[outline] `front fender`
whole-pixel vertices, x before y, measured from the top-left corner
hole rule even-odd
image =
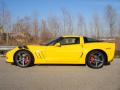
[[[5,56],[6,58],[6,62],[13,63],[14,62],[14,58],[13,57],[15,53],[19,50],[21,50],[17,47],[13,49],[8,51]]]

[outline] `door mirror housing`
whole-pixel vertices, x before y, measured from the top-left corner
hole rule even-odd
[[[60,43],[56,43],[55,45],[56,47],[60,47],[62,45]]]

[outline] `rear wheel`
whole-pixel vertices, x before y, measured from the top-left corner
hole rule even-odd
[[[89,67],[97,69],[100,68],[102,68],[104,64],[105,60],[105,55],[100,51],[99,51],[96,50],[92,51],[88,54],[86,60],[87,58],[86,62]]]
[[[33,58],[29,51],[23,50],[21,50],[17,52],[14,57],[15,64],[20,67],[24,67],[22,68],[30,66],[33,64]]]

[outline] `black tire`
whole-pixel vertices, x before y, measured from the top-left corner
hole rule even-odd
[[[89,53],[88,54],[86,58],[86,64],[90,67],[96,69],[102,68],[104,64],[105,60],[105,56],[104,53],[100,52],[102,51],[95,50],[93,51],[92,51]]]
[[[33,60],[34,62],[32,54],[28,51],[26,50],[21,50],[17,52],[16,52],[14,56],[14,61],[16,65],[23,68],[28,67],[33,65]]]

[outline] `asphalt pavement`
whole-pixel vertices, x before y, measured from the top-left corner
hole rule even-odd
[[[5,58],[1,57],[0,58],[0,90],[120,90],[120,59],[116,58],[111,64],[103,67],[104,68],[98,69],[92,69],[86,66],[76,65],[37,65],[27,68],[21,68],[10,64],[5,62]]]

